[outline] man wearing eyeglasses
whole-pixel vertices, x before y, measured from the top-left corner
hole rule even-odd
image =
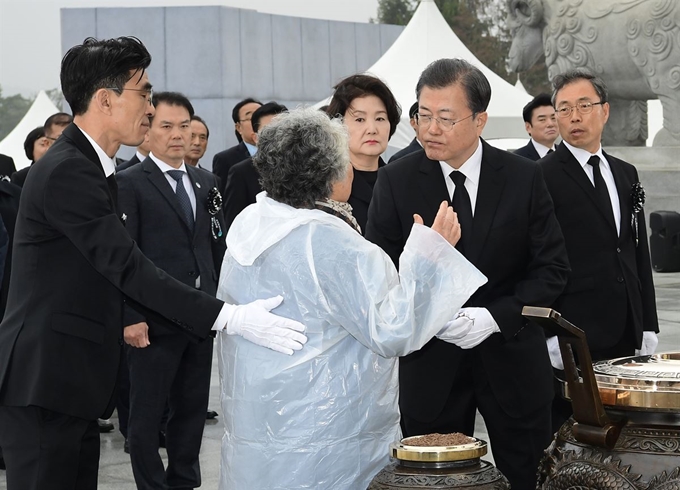
[[[256,151],[255,132],[253,129],[251,121],[252,115],[258,108],[262,106],[261,102],[252,98],[245,98],[235,105],[232,111],[232,117],[235,127],[235,134],[239,144],[218,153],[213,158],[213,166],[212,171],[220,178],[221,187],[220,191],[223,191],[227,181],[229,170],[236,164],[254,155]]]
[[[479,69],[460,59],[441,59],[429,65],[421,75],[417,85],[419,134],[425,151],[413,153],[380,169],[369,212],[366,237],[383,248],[396,264],[411,230],[412,216],[417,213],[430,224],[442,200],[451,203],[461,224],[462,236],[456,248],[489,278],[449,323],[449,333],[429,342],[423,349],[400,359],[400,405],[404,435],[457,432],[473,435],[477,408],[486,422],[495,461],[514,489],[534,488],[537,468],[544,449],[551,442],[550,408],[553,395],[552,376],[544,334],[538,326],[529,323],[520,315],[524,305],[550,306],[560,294],[567,280],[568,264],[562,236],[539,166],[521,157],[492,147],[480,138],[488,117],[486,110],[492,94],[489,82]]]
[[[554,152],[539,161],[562,229],[572,270],[566,288],[553,307],[586,333],[593,361],[633,355],[637,348],[642,355],[653,354],[657,344],[658,324],[645,218],[633,187],[640,181],[635,167],[604,152],[601,145],[601,136],[609,115],[606,86],[600,78],[581,69],[557,76],[553,81],[554,87],[552,100],[557,112],[557,122],[563,141]],[[553,426],[557,428],[571,415],[571,406],[556,396],[553,412]],[[556,337],[547,339],[553,367],[563,369]]]
[[[121,354],[124,304],[181,332],[196,341],[207,338],[213,330],[242,335],[263,346],[291,354],[304,343],[303,326],[268,312],[280,303],[280,297],[238,306],[227,304],[166,274],[145,257],[125,229],[126,216],[116,212],[117,198],[114,157],[121,144],[135,146],[141,144],[154,112],[147,70],[152,58],[138,38],[125,37],[105,40],[88,39],[68,51],[61,62],[61,88],[75,116],[74,121],[28,174],[22,193],[16,224],[11,277],[6,313],[0,326],[0,441],[7,469],[7,490],[67,490],[96,488],[99,457],[99,429],[96,418],[110,416],[116,398],[114,392]]]

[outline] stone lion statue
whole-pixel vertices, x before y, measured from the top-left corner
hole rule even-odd
[[[513,38],[508,60],[508,68],[514,72],[526,71],[545,56],[550,81],[558,74],[574,68],[585,68],[603,78],[608,85],[611,105],[610,118],[603,136],[603,143],[612,146],[644,146],[647,135],[647,100],[659,99],[663,108],[663,128],[654,139],[654,146],[680,146],[680,0],[508,0],[509,15],[508,22]]]

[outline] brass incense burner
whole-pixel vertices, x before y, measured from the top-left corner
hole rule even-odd
[[[567,321],[557,312],[547,308],[525,307],[523,311],[524,316],[538,323],[548,331],[558,336],[567,382],[564,395],[572,401],[573,415],[560,429],[546,452],[539,471],[537,488],[544,490],[581,489],[680,490],[680,353],[666,353],[647,356],[634,356],[592,363],[584,332]],[[575,357],[580,360],[580,370],[576,367]]]

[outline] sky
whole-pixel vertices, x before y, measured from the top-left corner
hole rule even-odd
[[[367,22],[372,17],[376,17],[378,0],[0,0],[0,84],[3,96],[19,93],[25,96],[32,96],[42,89],[48,90],[59,87],[59,67],[62,54],[59,12],[61,8],[129,7],[222,5],[232,7],[253,9],[265,13],[324,19],[360,22]]]

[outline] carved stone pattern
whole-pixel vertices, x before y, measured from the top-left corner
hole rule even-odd
[[[624,428],[614,449],[630,452],[655,453],[674,455],[680,455],[680,431],[676,430],[650,429],[652,428],[638,429],[628,429]]]
[[[377,474],[369,487],[370,490],[376,490],[396,488],[410,488],[467,487],[482,490],[509,490],[509,485],[506,478],[494,467],[490,465],[485,469],[477,472],[445,475],[401,474],[394,472],[398,464],[393,463]]]

